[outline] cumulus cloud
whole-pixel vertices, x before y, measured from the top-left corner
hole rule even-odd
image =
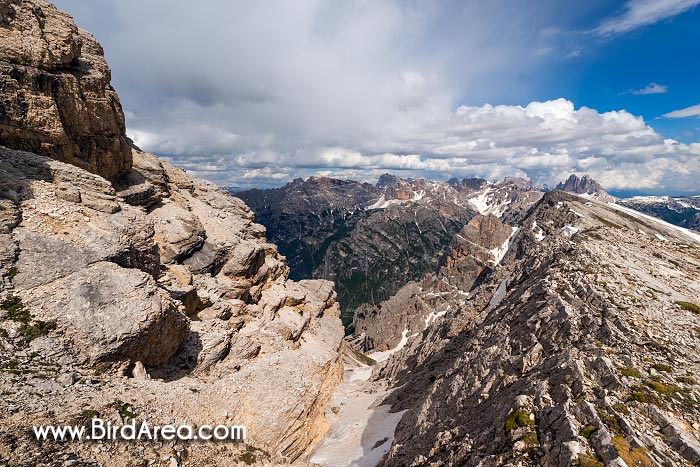
[[[527,176],[541,183],[552,185],[574,172],[589,172],[610,190],[635,190],[689,193],[697,191],[697,178],[700,174],[700,144],[685,144],[664,138],[647,125],[642,118],[625,111],[598,112],[586,107],[577,108],[568,100],[558,99],[521,106],[498,105],[460,106],[455,111],[431,115],[423,121],[393,133],[391,138],[347,146],[319,146],[289,151],[278,150],[274,141],[260,142],[260,149],[227,157],[207,158],[210,166],[204,167],[202,161],[189,155],[175,156],[177,163],[203,176],[228,184],[244,186],[264,186],[311,175],[324,175],[368,181],[387,171],[415,177],[447,178],[477,176],[494,179],[510,176]],[[381,153],[374,151],[377,146],[392,149]],[[235,174],[233,179],[221,178]]]
[[[659,94],[663,94],[668,92],[668,86],[652,82],[644,88],[636,90],[630,90],[622,94],[646,95]]]
[[[652,25],[664,20],[685,12],[692,8],[700,5],[700,0],[629,0],[625,6],[625,10],[621,15],[610,18],[599,25],[595,32],[601,35],[609,35],[626,33],[642,27]]]
[[[113,82],[127,111],[127,132],[138,145],[221,185],[250,187],[273,186],[298,178],[320,173],[369,181],[385,171],[433,178],[526,176],[551,185],[575,170],[606,176],[609,189],[635,187],[651,190],[696,191],[697,166],[690,157],[694,148],[663,139],[640,118],[625,111],[601,113],[561,99],[522,105],[479,105],[484,102],[513,102],[528,91],[538,73],[548,74],[562,38],[562,30],[551,25],[571,22],[576,10],[548,0],[537,0],[542,8],[515,8],[514,0],[495,2],[426,2],[419,0],[316,0],[248,2],[240,0],[210,0],[199,5],[163,0],[106,0],[99,2],[56,0],[59,5],[75,15],[81,25],[94,31],[103,44],[113,72]],[[627,17],[650,17],[631,12],[641,8],[638,1],[628,3]],[[680,175],[649,173],[661,167],[679,171]],[[682,166],[695,173],[683,175]],[[636,175],[625,178],[625,169]],[[664,86],[651,84],[650,91]]]
[[[696,116],[700,116],[700,104],[694,105],[686,108],[673,111],[663,115],[663,117],[668,118],[683,118]]]

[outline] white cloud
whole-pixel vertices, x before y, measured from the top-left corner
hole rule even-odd
[[[668,86],[652,82],[652,83],[641,89],[628,91],[627,94],[642,95],[663,94],[668,92]]]
[[[532,93],[540,75],[555,73],[567,45],[582,43],[580,34],[567,34],[582,12],[554,0],[545,0],[546,8],[525,8],[517,1],[483,2],[400,0],[316,0],[248,2],[241,0],[209,0],[198,5],[164,0],[105,0],[98,2],[55,0],[102,40],[127,117],[128,134],[144,149],[166,157],[182,167],[222,185],[268,186],[317,173],[330,173],[365,180],[388,170],[415,177],[479,176],[489,178],[526,175],[551,185],[572,171],[606,174],[612,188],[638,184],[637,188],[684,191],[696,190],[697,165],[687,158],[693,147],[666,141],[640,118],[625,111],[601,113],[561,99],[524,105],[479,105],[488,101],[512,102]],[[605,23],[606,34],[624,31],[691,8],[687,2],[628,2],[626,13]],[[648,174],[662,165],[667,167],[686,167],[692,175]],[[624,169],[638,175],[624,177]]]
[[[351,146],[310,146],[292,151],[283,151],[276,147],[276,141],[259,141],[259,148],[246,153],[216,157],[217,169],[199,170],[197,165],[205,162],[190,156],[182,156],[181,164],[201,175],[228,185],[256,186],[273,184],[315,174],[321,174],[367,181],[386,171],[397,172],[405,176],[442,178],[478,176],[492,179],[507,176],[527,176],[541,183],[554,184],[572,172],[586,172],[600,179],[606,188],[613,190],[627,189],[684,193],[697,192],[697,179],[700,175],[700,144],[684,144],[661,136],[645,123],[643,119],[624,111],[599,112],[585,107],[577,108],[568,100],[558,99],[544,102],[533,102],[526,106],[460,106],[454,111],[435,112],[405,128],[396,128],[389,137],[369,142],[357,142]],[[378,147],[391,149],[383,152],[374,151]]]
[[[700,104],[694,105],[686,108],[673,111],[663,115],[663,117],[668,118],[683,118],[695,116],[700,116]]]
[[[618,16],[610,18],[599,25],[595,32],[600,35],[610,35],[630,32],[641,27],[652,25],[682,13],[700,4],[700,0],[630,0],[626,3],[624,13]]]

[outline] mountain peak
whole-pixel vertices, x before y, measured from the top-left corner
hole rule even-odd
[[[580,177],[575,174],[571,174],[567,180],[563,183],[556,184],[555,190],[559,190],[571,193],[592,195],[601,198],[608,198],[612,199],[613,197],[607,193],[599,183],[587,174]]]

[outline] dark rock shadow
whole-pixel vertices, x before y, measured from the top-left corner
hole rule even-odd
[[[203,348],[202,342],[198,332],[194,331],[190,331],[187,337],[182,341],[178,350],[168,363],[158,368],[149,369],[149,373],[153,378],[160,379],[166,382],[176,381],[189,375],[194,371],[198,364],[199,356]]]

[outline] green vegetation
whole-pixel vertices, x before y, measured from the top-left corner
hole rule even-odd
[[[8,294],[0,303],[0,309],[5,311],[4,319],[22,323],[18,330],[19,335],[29,342],[36,338],[47,334],[52,330],[56,328],[56,323],[37,320],[31,324],[32,316],[29,309],[26,308],[20,297],[13,294]]]
[[[652,365],[652,368],[660,372],[672,372],[672,368],[668,365],[660,363],[655,363],[657,364]]]
[[[646,403],[655,405],[659,406],[661,404],[661,400],[647,388],[643,386],[639,385],[635,385],[631,387],[631,391],[632,390],[630,399],[642,403]]]
[[[76,421],[77,425],[85,426],[89,424],[93,418],[100,418],[100,415],[98,411],[91,409],[84,409]]]
[[[597,431],[598,427],[594,425],[586,425],[586,426],[582,428],[579,434],[583,437],[587,439],[589,439],[591,435]]]
[[[630,377],[642,379],[642,375],[637,370],[625,367],[619,367],[619,370],[622,375],[626,377]]]
[[[700,314],[700,307],[696,304],[690,302],[682,301],[677,301],[674,303],[689,311],[696,314]]]
[[[628,408],[625,404],[621,403],[617,403],[612,406],[612,407],[616,412],[621,413],[625,415],[629,415],[630,413],[629,409]]]
[[[11,280],[12,279],[19,273],[18,267],[13,266],[9,268],[8,268],[6,272],[2,274],[4,278],[5,277]]]
[[[619,435],[613,437],[612,440],[613,445],[618,454],[625,462],[630,467],[653,467],[653,465],[647,454],[648,450],[642,447],[632,448],[624,437]]]
[[[46,335],[52,330],[56,329],[56,323],[51,321],[49,322],[38,320],[31,324],[24,324],[18,329],[18,333],[28,342],[30,342],[36,338]]]
[[[27,324],[31,319],[31,315],[29,310],[23,305],[21,298],[13,294],[8,294],[0,303],[0,309],[6,312],[4,318],[6,319]]]
[[[612,433],[623,433],[617,417],[609,413],[607,409],[603,407],[596,407],[597,412],[601,420]]]
[[[580,455],[578,459],[578,465],[581,467],[604,467],[604,463],[596,457],[588,455]]]
[[[670,394],[674,393],[683,392],[684,390],[677,385],[669,384],[658,381],[648,381],[644,384],[658,393],[663,394]]]
[[[527,434],[523,436],[522,441],[528,446],[532,446],[539,445],[539,442],[537,434],[535,431],[532,431],[527,433]]]
[[[512,412],[507,418],[505,422],[504,429],[505,432],[508,433],[520,427],[529,426],[534,426],[534,421],[531,417],[531,415],[529,412],[522,410],[517,410]]]
[[[696,385],[698,384],[696,380],[691,377],[683,376],[681,376],[676,378],[677,381],[683,383],[691,385]]]
[[[133,405],[130,403],[126,403],[118,399],[111,403],[111,407],[115,408],[122,419],[133,419],[137,417],[137,413],[133,409]]]

